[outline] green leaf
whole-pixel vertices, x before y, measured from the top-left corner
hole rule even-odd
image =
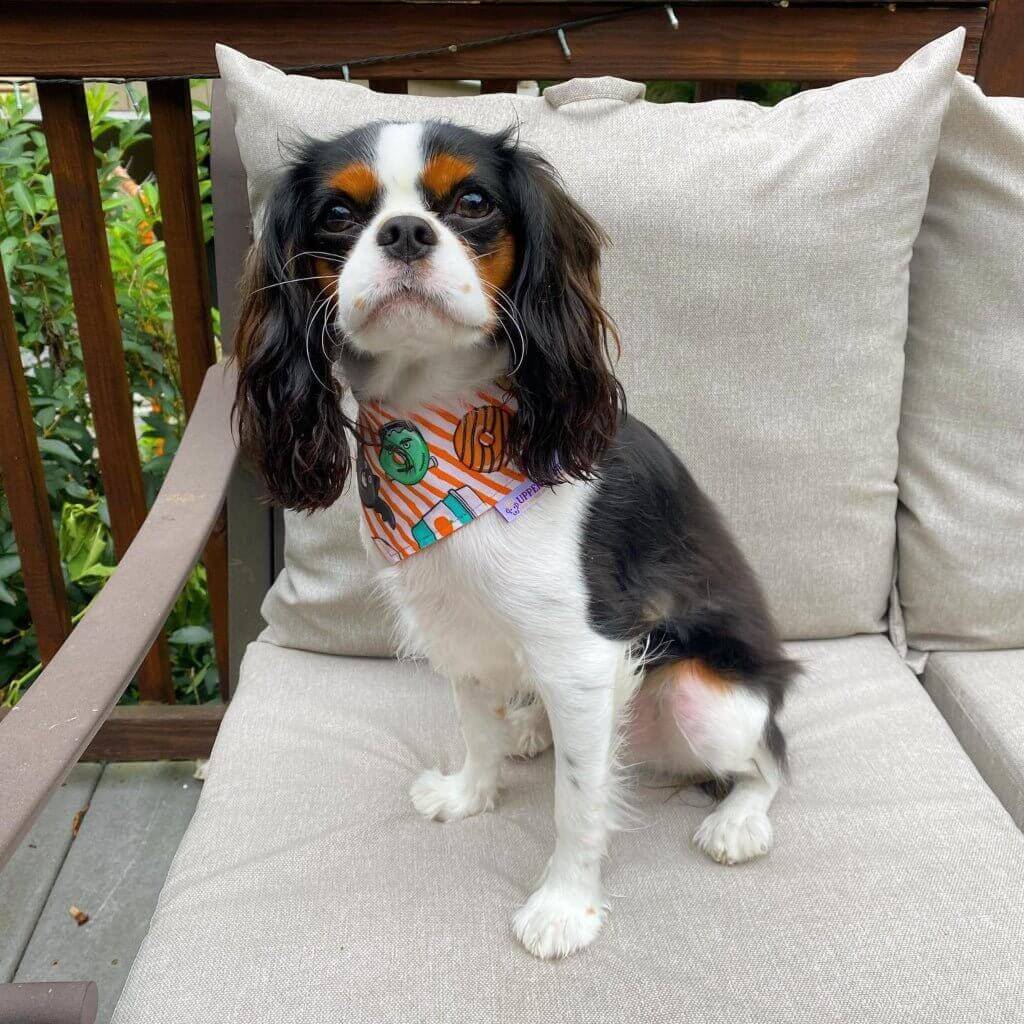
[[[8,578],[20,569],[20,558],[16,555],[5,555],[0,557],[0,581]]]
[[[93,496],[89,490],[74,481],[69,481],[65,484],[64,489],[68,495],[81,501],[85,501],[90,500]]]
[[[72,420],[64,420],[54,432],[56,434],[69,440],[80,442],[85,442],[89,436],[88,432],[83,425]]]
[[[19,263],[14,266],[23,273],[45,277],[53,281],[61,281],[61,275],[56,267],[39,264],[27,264]]]
[[[173,460],[173,456],[169,454],[157,456],[147,461],[142,468],[143,473],[161,475],[166,474]]]
[[[82,463],[80,459],[66,442],[53,438],[40,438],[38,443],[41,451],[77,465]]]
[[[112,566],[100,563],[94,565],[83,571],[75,577],[75,582],[80,582],[91,579],[108,579],[116,570],[116,566]]]
[[[33,198],[31,194],[25,185],[21,180],[16,180],[10,190],[11,194],[19,208],[30,218],[35,218],[35,206]]]
[[[0,581],[0,602],[13,606],[17,603],[14,594],[7,588],[6,584]]]
[[[56,417],[56,410],[52,404],[39,409],[34,418],[37,425],[42,429],[51,425]]]
[[[209,628],[197,625],[188,625],[175,630],[168,638],[170,643],[178,645],[196,645],[211,642],[213,638],[212,633]]]
[[[108,529],[99,517],[98,503],[90,506],[68,503],[62,508],[59,535],[59,547],[62,559],[67,565],[69,578],[75,583],[87,577],[96,566],[100,565],[107,549]]]

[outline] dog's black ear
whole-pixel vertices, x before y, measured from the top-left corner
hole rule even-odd
[[[600,226],[567,195],[549,164],[529,150],[513,149],[506,178],[517,245],[517,265],[510,291],[526,343],[519,339],[514,327],[509,331],[513,370],[510,375],[518,410],[509,439],[514,460],[532,481],[549,485],[568,479],[588,479],[614,436],[624,404],[622,389],[612,369],[611,347],[619,348],[615,327],[600,301],[600,251],[605,238]]]
[[[350,453],[346,431],[351,427],[341,410],[341,390],[332,373],[335,340],[324,322],[332,303],[316,301],[324,296],[320,282],[304,280],[316,275],[314,266],[302,252],[303,228],[302,182],[294,173],[283,180],[267,203],[262,231],[249,254],[242,286],[243,301],[235,337],[235,351],[239,372],[235,409],[241,447],[262,472],[271,501],[287,508],[310,511],[330,506],[341,494],[349,471]]]

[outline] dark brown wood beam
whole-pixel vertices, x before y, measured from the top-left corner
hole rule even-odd
[[[985,5],[899,3],[892,12],[884,6],[795,4],[786,8],[761,4],[679,3],[675,8],[680,30],[669,29],[662,5],[640,7],[623,18],[568,32],[573,61],[567,62],[552,34],[512,43],[350,69],[353,76],[464,78],[559,78],[604,74],[635,78],[835,80],[890,71],[923,44],[963,24],[969,30],[961,70],[974,73],[986,14]],[[232,2],[117,4],[58,2],[29,4],[0,0],[3,72],[7,74],[50,75],[215,75],[214,42],[223,42],[279,66],[350,60],[549,26],[563,20],[607,12],[602,4],[526,3],[472,4],[310,2],[302,5],[301,17],[292,3],[263,3],[258,18],[244,17],[242,5]]]
[[[710,80],[699,82],[696,89],[695,99],[698,103],[720,99],[736,99],[738,95],[738,87],[739,83],[735,80]]]
[[[121,761],[188,760],[209,756],[226,709],[223,704],[183,705],[168,705],[153,703],[144,703],[139,705],[116,707],[102,725],[82,756],[81,761]],[[0,709],[0,722],[8,714],[12,713],[12,709]]]
[[[982,44],[976,78],[979,85],[990,96],[1024,96],[1024,0],[991,0],[988,11],[988,19]]]
[[[404,94],[408,92],[408,86],[407,79],[403,78],[391,78],[373,77],[368,80],[369,86],[373,91],[392,94]]]

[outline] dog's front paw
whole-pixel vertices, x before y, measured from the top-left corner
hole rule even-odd
[[[409,792],[414,807],[420,814],[429,819],[443,821],[454,821],[493,809],[497,794],[497,786],[485,785],[481,781],[468,778],[461,772],[445,775],[435,770],[424,771],[413,783]]]
[[[773,845],[773,829],[769,819],[765,813],[739,813],[723,805],[706,817],[699,826],[693,838],[694,844],[715,861],[725,865],[735,865],[767,854]]]
[[[538,888],[513,917],[513,930],[516,937],[530,953],[541,959],[553,959],[566,956],[591,944],[600,932],[606,916],[606,907],[599,892],[573,891],[545,884]]]

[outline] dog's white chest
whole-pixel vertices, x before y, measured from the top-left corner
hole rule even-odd
[[[532,660],[544,656],[542,647],[587,630],[587,600],[579,549],[589,484],[566,484],[539,494],[513,523],[505,521],[496,511],[484,515],[464,529],[395,565],[386,565],[365,529],[362,538],[388,597],[397,612],[407,652],[426,656],[437,670],[449,676],[483,678],[493,685],[521,686],[530,677]]]

